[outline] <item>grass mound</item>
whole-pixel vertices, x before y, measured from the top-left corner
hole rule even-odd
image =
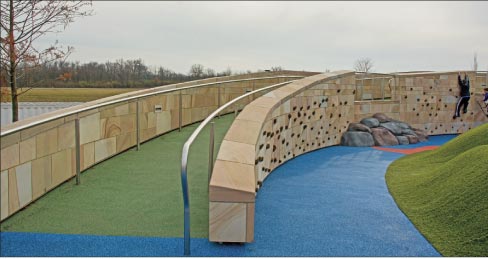
[[[388,169],[386,179],[389,190],[400,208],[420,231],[443,256],[488,256],[488,124],[484,124],[461,135],[436,150],[423,152],[403,157],[392,163]]]

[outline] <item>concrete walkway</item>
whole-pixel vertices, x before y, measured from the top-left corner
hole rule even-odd
[[[192,240],[191,252],[193,256],[423,256],[440,256],[437,252],[422,236],[398,208],[389,193],[385,182],[384,175],[389,164],[404,154],[378,150],[371,148],[337,147],[326,148],[297,157],[278,168],[268,177],[258,195],[256,206],[255,229],[255,243],[240,245],[236,244],[222,245],[211,243],[206,239],[197,238]],[[2,232],[1,237],[1,256],[181,256],[183,251],[183,238],[170,238],[80,235]],[[428,142],[406,146],[395,146],[395,148],[417,148],[423,146],[441,145],[454,137],[453,135],[431,137]]]

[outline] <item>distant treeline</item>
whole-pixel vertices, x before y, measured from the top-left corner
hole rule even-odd
[[[26,69],[23,77],[17,80],[19,87],[42,87],[77,88],[145,88],[206,78],[220,76],[225,76],[233,74],[251,73],[252,71],[233,73],[230,68],[221,72],[216,72],[212,69],[199,64],[192,65],[187,75],[175,72],[162,66],[150,68],[140,59],[134,60],[123,60],[121,59],[114,62],[109,61],[104,63],[91,62],[87,63],[58,61],[41,65],[35,68]]]

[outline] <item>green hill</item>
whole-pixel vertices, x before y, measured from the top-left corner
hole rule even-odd
[[[443,256],[488,256],[488,124],[483,124],[453,139],[436,150],[423,152],[403,157],[390,164],[386,175],[386,179],[389,190],[400,208],[409,218],[418,229]]]

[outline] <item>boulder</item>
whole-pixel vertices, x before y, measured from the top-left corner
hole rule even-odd
[[[358,131],[367,132],[371,133],[371,129],[367,126],[363,124],[359,123],[350,123],[348,127],[348,131]]]
[[[395,121],[398,125],[400,128],[405,129],[411,129],[411,126],[408,124],[404,122],[399,121]]]
[[[402,129],[398,124],[397,122],[386,122],[384,123],[380,123],[380,127],[383,127],[387,129],[392,133],[395,135],[402,135]]]
[[[415,144],[419,142],[419,138],[415,135],[404,135],[408,138],[409,144]]]
[[[398,145],[399,143],[397,139],[387,128],[382,127],[378,127],[376,128],[372,128],[372,135],[374,140],[374,144],[377,146],[387,146]]]
[[[396,136],[397,139],[400,145],[408,145],[410,143],[408,137],[406,136]]]
[[[389,122],[393,120],[384,114],[382,113],[377,113],[373,115],[373,118],[376,118],[380,123]]]
[[[413,131],[414,131],[416,136],[417,136],[419,141],[422,142],[424,142],[428,140],[428,136],[427,132],[421,129],[415,129],[414,127]]]
[[[377,119],[373,118],[365,118],[361,120],[360,123],[365,125],[370,128],[378,127],[380,124],[380,123]]]
[[[411,129],[402,129],[401,134],[402,135],[416,135],[414,131]]]
[[[343,135],[341,139],[341,145],[346,146],[353,146],[358,147],[373,146],[375,143],[371,134],[367,132],[357,131],[348,131],[343,134]]]

